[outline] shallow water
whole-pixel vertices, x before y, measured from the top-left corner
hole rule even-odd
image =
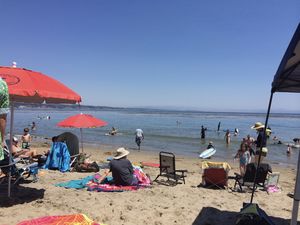
[[[108,122],[108,126],[100,128],[83,129],[83,137],[85,143],[91,143],[125,147],[132,150],[136,150],[136,146],[134,140],[134,133],[136,128],[144,129],[145,139],[142,144],[142,149],[146,149],[152,151],[169,151],[186,155],[197,157],[202,150],[206,148],[208,141],[213,141],[217,151],[214,158],[223,158],[228,160],[232,159],[236,152],[243,137],[249,134],[256,138],[256,132],[249,128],[257,121],[265,122],[265,114],[253,113],[194,112],[138,109],[116,109],[114,110],[90,111],[82,111]],[[23,109],[15,111],[14,129],[14,133],[18,134],[22,134],[23,128],[35,121],[37,129],[31,133],[38,136],[51,137],[66,131],[72,132],[80,137],[79,129],[73,128],[61,128],[56,126],[57,123],[69,116],[79,113],[79,111],[75,111],[40,109]],[[274,163],[295,165],[298,158],[298,149],[293,149],[292,154],[289,156],[286,155],[287,146],[283,145],[273,144],[272,137],[276,136],[284,143],[292,143],[292,139],[296,137],[300,137],[300,114],[271,114],[269,121],[269,125],[273,131],[271,139],[268,144],[269,153],[268,160]],[[240,133],[237,137],[231,134],[232,138],[231,144],[227,146],[224,139],[225,130],[229,128],[232,132],[237,127]],[[116,136],[105,136],[113,125],[120,133]],[[205,141],[200,139],[200,131],[201,125],[207,128],[206,137]],[[216,131],[219,120],[221,123],[220,133]],[[50,116],[50,120],[38,118]],[[9,130],[9,123],[6,129]]]

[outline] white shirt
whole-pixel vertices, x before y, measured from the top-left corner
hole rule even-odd
[[[140,129],[136,129],[136,132],[135,133],[137,137],[143,137],[143,131]]]

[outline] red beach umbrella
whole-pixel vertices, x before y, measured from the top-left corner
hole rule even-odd
[[[107,122],[104,121],[94,117],[92,115],[80,113],[81,114],[79,114],[72,116],[69,117],[62,121],[57,124],[57,126],[64,127],[76,128],[80,128],[81,137],[81,141],[82,153],[83,151],[83,143],[82,128],[89,128],[102,127],[107,125]]]
[[[41,103],[45,102],[48,103],[71,103],[73,104],[81,102],[81,97],[76,93],[72,90],[60,82],[50,77],[39,72],[35,72],[27,69],[22,68],[8,67],[4,67],[0,66],[0,77],[5,80],[8,86],[11,101],[16,102]]]
[[[14,102],[41,103],[62,103],[75,104],[81,102],[81,97],[75,92],[63,84],[56,80],[48,76],[41,73],[26,69],[22,68],[16,68],[15,65],[12,67],[6,67],[0,66],[0,77],[7,82],[10,100],[11,113],[10,132],[10,139],[12,139],[13,133],[14,107]],[[10,182],[11,176],[9,176],[8,196],[10,196]],[[10,140],[11,145],[13,140]]]

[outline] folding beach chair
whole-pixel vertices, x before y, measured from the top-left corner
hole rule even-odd
[[[280,189],[278,185],[279,183],[279,179],[280,173],[278,172],[271,172],[273,173],[268,173],[265,183],[264,187],[267,192],[269,193],[273,192],[277,192],[281,190]]]
[[[247,165],[245,175],[243,176],[237,173],[235,173],[235,176],[230,178],[235,180],[234,189],[236,188],[236,185],[240,185],[239,186],[240,191],[243,191],[242,187],[244,186],[248,186],[249,187],[253,186],[255,174],[256,170],[257,170],[258,170],[256,179],[255,181],[256,185],[263,187],[265,186],[265,183],[268,173],[272,173],[272,170],[270,165],[265,163],[261,163],[258,169],[257,168],[257,164],[255,163],[251,163]]]
[[[68,148],[66,144],[62,142],[54,142],[50,150],[45,163],[42,168],[45,169],[59,170],[62,172],[70,171],[70,154],[68,150]]]
[[[205,161],[203,162],[202,163],[202,181],[200,185],[200,186],[209,187],[207,188],[216,187],[222,189],[228,186],[228,174],[231,168],[230,165],[226,162],[213,162]]]
[[[33,182],[37,182],[38,164],[37,162],[29,164],[21,164],[19,163],[20,159],[15,159],[9,160],[9,154],[8,150],[4,148],[4,158],[0,163],[0,167],[1,171],[5,174],[5,176],[1,178],[0,183],[2,184],[6,184],[8,179],[9,172],[11,173],[11,177],[13,182],[13,184],[15,184],[19,183],[19,181],[27,179],[32,175],[33,177]]]
[[[173,153],[169,152],[163,152],[163,151],[159,153],[160,164],[159,166],[160,172],[158,176],[156,177],[154,181],[155,181],[161,176],[166,177],[169,182],[170,179],[175,180],[175,185],[179,183],[177,182],[180,180],[182,180],[185,185],[185,179],[187,170],[176,170],[175,163],[175,156]]]
[[[70,167],[72,167],[75,165],[78,158],[80,154],[79,153],[79,141],[78,137],[74,134],[70,132],[65,132],[57,136],[57,140],[58,142],[62,142],[66,143],[67,146],[70,154]]]

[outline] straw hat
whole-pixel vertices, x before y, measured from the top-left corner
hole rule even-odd
[[[259,129],[264,128],[264,125],[260,122],[256,122],[254,126],[251,127],[251,129],[255,129],[255,130]]]
[[[122,148],[118,148],[116,152],[116,155],[112,158],[116,159],[120,159],[128,155],[129,154],[129,150],[128,152],[125,148],[121,147]]]

